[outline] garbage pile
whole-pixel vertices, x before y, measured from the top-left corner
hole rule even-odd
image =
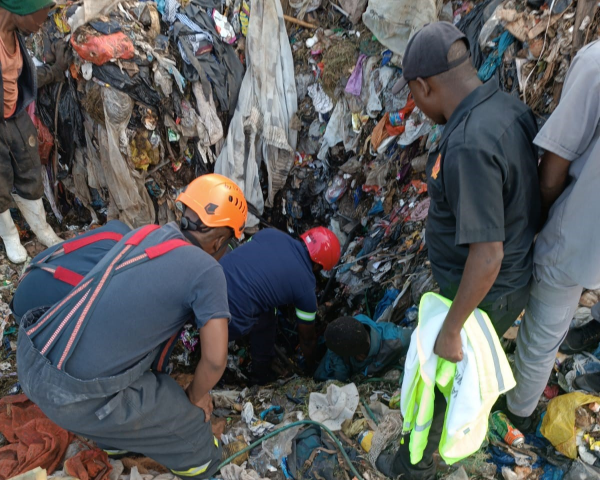
[[[295,235],[317,225],[327,226],[337,234],[343,249],[340,264],[319,284],[321,325],[343,314],[363,313],[376,320],[408,325],[416,323],[420,296],[437,288],[428,264],[425,228],[429,204],[425,171],[428,150],[438,142],[443,128],[432,124],[415,105],[407,89],[395,93],[404,49],[411,34],[430,21],[453,21],[469,38],[473,62],[482,80],[497,82],[503,90],[526,101],[542,123],[556,107],[570,61],[581,46],[598,38],[598,2],[566,0],[486,0],[482,1],[386,0],[251,0],[181,0],[135,1],[97,0],[56,6],[41,32],[31,37],[28,44],[38,62],[52,61],[52,44],[61,38],[71,43],[75,59],[64,81],[39,90],[34,116],[45,170],[46,198],[63,233],[116,217],[134,227],[155,222],[162,224],[177,218],[176,195],[199,174],[216,171],[237,180],[253,207],[247,234],[262,226],[274,226]],[[295,478],[382,478],[374,463],[379,452],[396,448],[402,427],[399,405],[400,364],[381,378],[357,378],[351,384],[321,383],[289,376],[266,388],[242,388],[249,359],[244,345],[232,346],[223,389],[214,392],[216,423],[229,457],[261,439],[265,441],[238,456],[220,472],[224,479]],[[600,369],[599,352],[560,359],[538,409],[545,414],[536,435],[526,435],[522,445],[509,444],[494,427],[481,451],[452,468],[440,464],[441,475],[450,478],[558,479],[595,478],[600,439],[599,398],[573,392],[573,377]],[[9,400],[20,392],[14,357],[16,329],[7,307],[21,272],[3,259],[0,265],[0,395]],[[48,474],[79,476],[92,463],[106,469],[88,473],[90,477],[129,480],[172,479],[158,466],[124,461],[82,461],[75,471],[64,462],[81,450],[95,452],[93,445],[81,447],[47,466]],[[171,365],[183,387],[194,365],[197,333],[187,328]],[[279,355],[290,371],[302,372],[294,341],[280,338]],[[590,319],[595,292],[585,292],[575,320],[582,323]],[[311,418],[329,426],[336,438],[309,424],[294,424]],[[271,431],[289,425],[285,432],[266,439]]]

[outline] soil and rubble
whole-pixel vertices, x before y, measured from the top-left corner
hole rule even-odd
[[[244,185],[258,199],[247,234],[268,225],[296,235],[315,225],[329,226],[341,240],[343,258],[333,272],[319,278],[319,331],[340,315],[363,313],[376,320],[414,326],[422,294],[437,289],[426,258],[425,227],[429,201],[424,171],[428,149],[440,139],[442,127],[430,124],[405,91],[393,94],[391,89],[400,77],[402,54],[409,36],[426,23],[438,20],[452,21],[469,37],[473,62],[481,79],[497,82],[503,90],[529,104],[542,125],[556,107],[570,62],[580,47],[599,38],[598,2],[583,0],[486,0],[482,1],[400,0],[281,0],[293,63],[278,66],[295,77],[295,99],[286,98],[289,118],[273,164],[256,166],[254,185]],[[195,176],[221,169],[229,133],[237,124],[236,107],[249,61],[247,48],[262,48],[247,42],[249,20],[264,0],[180,0],[134,1],[98,0],[91,2],[58,2],[41,32],[29,38],[28,45],[37,62],[52,62],[52,44],[61,38],[70,42],[76,57],[63,82],[40,89],[32,116],[38,128],[49,219],[65,239],[117,217],[133,227],[155,222],[162,224],[180,217],[174,198]],[[512,447],[492,433],[479,452],[451,468],[440,463],[439,478],[503,478],[507,480],[600,478],[600,398],[573,392],[574,376],[600,370],[599,351],[559,358],[539,405],[540,429],[521,447]],[[227,373],[213,393],[215,408],[213,423],[231,455],[281,425],[309,418],[311,393],[326,393],[332,382],[322,385],[302,376],[303,364],[293,326],[293,315],[282,312],[274,367],[281,378],[269,387],[245,387],[246,373],[251,362],[245,342],[231,343]],[[220,473],[224,479],[275,478],[351,479],[354,475],[328,436],[315,428],[297,426],[242,455]],[[384,478],[373,466],[378,453],[397,445],[402,425],[399,406],[400,364],[379,378],[352,378],[358,398],[337,435],[354,466],[366,480]],[[20,394],[15,359],[17,329],[8,306],[24,266],[10,264],[0,250],[0,398]],[[146,458],[116,460],[90,475],[97,479],[168,480],[174,477]],[[185,387],[199,358],[197,332],[187,327],[172,359],[173,377]],[[85,471],[90,462],[80,451],[97,451],[92,444],[77,438],[49,475],[57,477]],[[600,292],[584,292],[574,321],[580,326],[591,319],[590,307],[600,300]],[[19,231],[31,257],[43,250],[14,210]],[[519,321],[502,341],[510,358]],[[565,444],[550,441],[570,430]],[[242,135],[249,135],[250,124],[244,122]],[[276,148],[266,140],[261,150]],[[266,135],[261,124],[253,134]],[[0,434],[0,453],[7,439]],[[365,444],[364,431],[374,433]]]

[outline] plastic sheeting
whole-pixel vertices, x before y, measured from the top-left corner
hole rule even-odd
[[[109,193],[111,204],[114,208],[108,214],[109,220],[117,218],[134,228],[154,222],[155,218],[154,206],[144,185],[144,178],[142,174],[131,167],[122,151],[126,152],[128,142],[126,134],[126,129],[132,113],[134,102],[130,96],[112,88],[102,88],[105,120],[105,127],[98,126],[97,133],[99,144],[99,159],[104,176],[104,181]]]
[[[377,38],[380,43],[402,58],[408,42],[412,35],[426,24],[437,21],[439,12],[442,7],[442,0],[399,0],[392,2],[385,0],[369,0],[367,9],[362,17],[364,23]]]
[[[294,154],[297,140],[297,132],[290,127],[297,110],[297,96],[294,75],[294,63],[284,22],[282,9],[279,0],[266,0],[253,4],[247,39],[247,61],[248,67],[241,86],[237,107],[230,125],[225,145],[216,162],[215,171],[232,179],[242,188],[246,198],[262,214],[265,205],[259,180],[259,169],[264,161],[268,174],[268,191],[267,206],[271,206],[277,191],[283,187],[295,158]],[[247,226],[258,225],[258,219],[249,214]]]

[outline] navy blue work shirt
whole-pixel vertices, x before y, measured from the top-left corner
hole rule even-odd
[[[224,256],[220,262],[226,277],[231,321],[229,327],[230,340],[234,340],[250,332],[261,314],[280,306],[295,305],[298,322],[311,324],[315,321],[317,307],[316,290],[316,280],[312,270],[312,261],[303,243],[276,229],[265,229],[257,233],[246,243]]]

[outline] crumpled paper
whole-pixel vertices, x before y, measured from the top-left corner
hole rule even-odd
[[[359,404],[359,394],[356,386],[353,382],[343,387],[339,387],[333,384],[329,385],[326,394],[316,393],[311,393],[309,399],[309,417],[314,421],[320,422],[333,431],[339,431],[344,421],[352,418]]]
[[[269,431],[274,429],[275,425],[269,422],[262,420],[258,419],[254,414],[254,409],[252,403],[248,402],[243,406],[241,417],[243,421],[246,423],[254,436],[258,437],[262,436]]]

